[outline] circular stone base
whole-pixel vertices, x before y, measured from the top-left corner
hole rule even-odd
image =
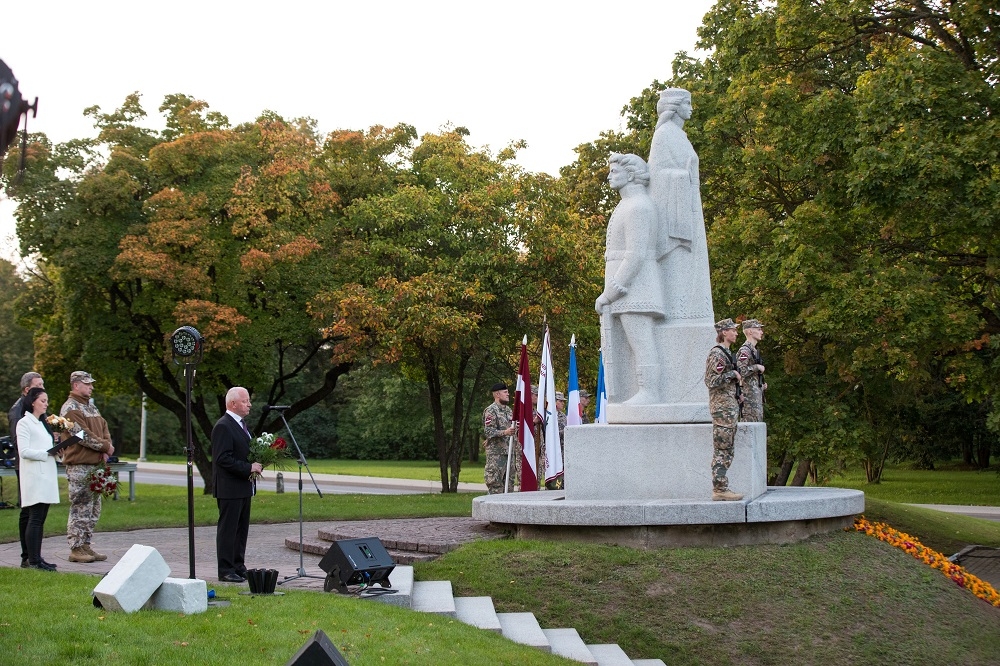
[[[564,491],[545,491],[490,495],[476,498],[473,503],[473,517],[503,526],[512,530],[516,538],[582,541],[596,543],[607,543],[640,548],[703,546],[723,546],[792,543],[813,535],[845,528],[853,523],[854,516],[864,511],[864,495],[861,491],[830,488],[769,487],[767,491],[751,501],[729,502],[710,502],[694,500],[630,500],[600,501],[566,500]]]

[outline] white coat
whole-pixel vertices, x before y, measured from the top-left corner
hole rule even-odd
[[[22,506],[29,506],[40,503],[59,504],[59,495],[56,460],[46,452],[54,446],[53,437],[39,420],[30,412],[26,412],[16,425],[17,443],[20,459],[20,485]]]

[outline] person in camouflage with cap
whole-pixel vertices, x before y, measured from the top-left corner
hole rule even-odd
[[[513,415],[509,404],[509,392],[506,385],[501,382],[493,385],[492,390],[494,401],[484,410],[483,417],[486,454],[486,462],[484,470],[484,478],[489,494],[505,493],[505,483],[507,479],[508,453],[511,436],[517,431],[513,423]],[[512,490],[519,468],[514,461],[510,461],[511,471],[511,479],[510,490]],[[510,453],[519,459],[517,446],[513,446]]]
[[[742,392],[743,400],[740,420],[747,422],[763,422],[763,398],[767,385],[764,381],[765,368],[757,344],[763,336],[762,324],[757,319],[748,319],[741,323],[746,340],[737,353],[736,358],[737,369],[743,380],[743,388]]]
[[[91,540],[102,509],[102,496],[91,491],[86,478],[98,465],[102,465],[115,451],[107,423],[91,400],[94,380],[87,371],[74,371],[70,377],[71,391],[60,411],[60,415],[75,424],[78,429],[71,432],[82,439],[64,450],[63,457],[67,477],[70,504],[67,528],[67,538],[70,549],[69,562],[88,563],[106,560],[107,556],[92,549]]]
[[[730,319],[723,319],[715,324],[718,345],[713,346],[707,358],[704,381],[709,390],[709,405],[713,426],[713,444],[714,451],[711,466],[713,478],[713,501],[739,501],[744,497],[730,490],[727,477],[727,473],[733,459],[736,430],[740,411],[739,394],[742,381],[729,348],[737,339],[737,325]]]

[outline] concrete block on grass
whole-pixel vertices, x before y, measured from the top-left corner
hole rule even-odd
[[[177,612],[189,615],[205,612],[207,608],[207,585],[204,580],[196,579],[181,579],[167,577],[151,598],[152,609]]]
[[[104,608],[110,611],[121,611],[129,613],[139,610],[145,605],[170,574],[170,569],[164,559],[155,548],[137,544],[132,547],[100,582],[95,588],[93,592]]]

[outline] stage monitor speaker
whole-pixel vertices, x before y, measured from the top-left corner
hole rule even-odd
[[[335,587],[341,592],[346,592],[349,585],[371,585],[378,582],[384,589],[390,587],[389,575],[396,566],[377,537],[369,537],[336,541],[320,562],[320,566],[328,575],[323,589],[330,591]]]
[[[286,664],[286,666],[349,666],[348,663],[322,630],[317,630],[313,635]]]

